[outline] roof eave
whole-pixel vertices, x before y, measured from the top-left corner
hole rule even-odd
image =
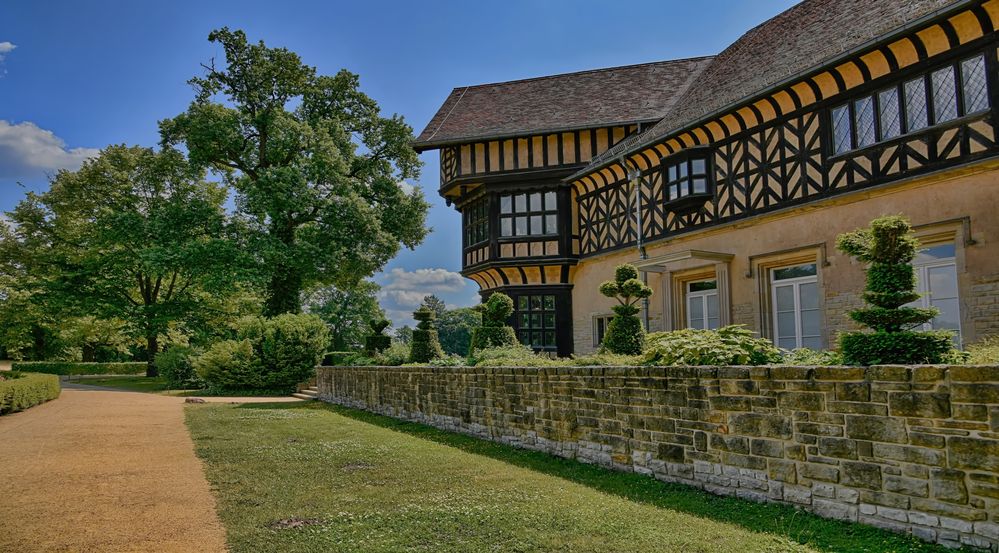
[[[868,41],[856,47],[805,70],[795,73],[751,96],[744,98],[708,113],[687,124],[663,134],[657,138],[645,138],[632,147],[593,166],[589,166],[566,178],[564,182],[573,182],[619,162],[622,157],[627,157],[679,133],[710,121],[741,106],[754,102],[813,74],[817,74],[827,67],[836,65],[878,44],[895,40],[912,29],[962,10],[978,2],[975,0],[959,0],[958,2],[905,24],[889,33]]]
[[[415,140],[411,142],[411,147],[418,153],[433,149],[438,149],[442,147],[473,142],[511,139],[542,134],[550,134],[599,128],[654,123],[660,121],[663,117],[659,117],[607,122],[599,122],[591,124],[550,128],[532,129],[515,132],[475,135],[452,138],[441,140],[433,140],[423,141]]]

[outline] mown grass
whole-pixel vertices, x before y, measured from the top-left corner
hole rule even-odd
[[[601,551],[754,552],[758,551],[913,552],[942,551],[939,547],[865,526],[826,520],[785,506],[760,504],[713,496],[685,486],[665,484],[645,476],[622,473],[358,411],[319,403],[299,404],[205,405],[188,407],[187,422],[217,499],[232,552],[289,551],[385,552],[392,551],[472,552],[487,551]],[[289,520],[301,521],[298,528],[282,528]]]

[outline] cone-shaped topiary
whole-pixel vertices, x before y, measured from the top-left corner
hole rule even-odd
[[[417,363],[426,363],[445,356],[439,341],[438,332],[434,325],[435,313],[426,307],[422,307],[414,312],[414,317],[418,322],[413,332],[410,355],[410,362]]]
[[[868,264],[866,271],[866,289],[863,296],[869,307],[852,311],[850,317],[862,325],[873,329],[873,333],[855,332],[845,333],[840,336],[840,348],[846,363],[864,365],[892,363],[905,364],[940,363],[952,348],[951,335],[948,331],[916,332],[912,329],[931,320],[939,312],[935,309],[904,307],[909,303],[921,297],[915,290],[915,274],[911,262],[917,253],[919,244],[912,231],[908,220],[901,216],[883,216],[872,221],[870,227],[841,235],[837,238],[837,249]]]
[[[365,337],[365,352],[368,356],[372,356],[385,350],[391,345],[391,337],[382,333],[391,323],[385,319],[377,319],[369,322],[369,326],[374,333]]]
[[[634,266],[627,264],[616,267],[614,280],[603,282],[598,289],[602,295],[618,300],[619,304],[612,308],[615,314],[608,326],[602,345],[606,349],[612,353],[627,355],[637,355],[642,353],[644,343],[645,331],[636,315],[641,310],[635,305],[642,299],[650,297],[654,291],[638,278],[638,271]]]
[[[481,307],[483,326],[473,329],[471,340],[471,351],[517,344],[517,338],[514,329],[506,324],[514,309],[514,302],[508,295],[495,291]]]

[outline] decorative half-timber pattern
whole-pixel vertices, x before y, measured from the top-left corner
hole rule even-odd
[[[595,157],[639,131],[639,125],[626,125],[579,130],[482,142],[474,142],[441,148],[441,186],[442,192],[458,178],[482,175],[501,175],[508,172],[522,172],[528,170],[555,168],[588,163]]]

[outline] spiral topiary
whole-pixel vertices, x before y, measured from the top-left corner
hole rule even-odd
[[[598,288],[602,295],[618,300],[618,304],[612,308],[615,314],[608,326],[602,345],[604,349],[616,354],[629,355],[637,355],[642,353],[644,343],[645,331],[636,315],[641,310],[635,305],[641,300],[652,296],[653,290],[639,279],[637,270],[633,265],[625,264],[615,268],[615,279],[603,282]]]
[[[938,309],[904,307],[921,296],[915,290],[915,273],[911,263],[918,251],[919,243],[913,234],[908,220],[901,216],[885,216],[873,220],[869,227],[840,235],[837,239],[837,249],[869,265],[866,270],[866,287],[863,297],[869,307],[850,312],[850,318],[875,332],[848,332],[840,335],[840,347],[845,363],[863,365],[892,363],[903,364],[941,363],[952,348],[952,334],[948,331],[918,332],[911,330],[933,319],[938,313]]]
[[[433,311],[425,307],[421,307],[413,314],[418,323],[413,332],[410,355],[410,362],[417,363],[427,363],[445,356],[439,341],[438,332],[435,327],[434,322],[436,316]]]

